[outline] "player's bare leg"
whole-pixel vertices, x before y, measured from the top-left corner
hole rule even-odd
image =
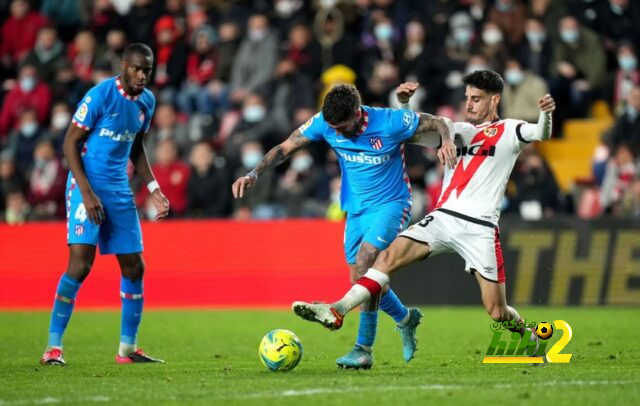
[[[482,300],[485,309],[489,315],[494,321],[503,322],[509,322],[513,321],[515,327],[509,328],[511,332],[518,332],[523,338],[528,331],[530,335],[528,340],[532,341],[538,341],[537,334],[526,327],[523,319],[515,309],[507,304],[506,297],[506,290],[505,283],[499,283],[490,281],[483,278],[478,272],[474,272],[481,290]]]
[[[51,318],[49,332],[49,337],[47,347],[40,361],[42,364],[55,365],[66,365],[63,357],[62,342],[62,338],[72,314],[76,296],[82,282],[89,274],[95,257],[96,247],[92,245],[82,244],[73,244],[69,246],[69,257],[67,269],[60,279],[56,292]]]
[[[325,304],[298,302],[294,302],[292,306],[295,313],[301,317],[311,321],[315,321],[330,329],[334,330],[341,327],[344,315],[372,297],[380,294],[383,287],[387,285],[392,274],[401,267],[426,257],[430,251],[428,244],[421,243],[399,236],[392,243],[389,247],[378,255],[373,267],[351,288],[341,300],[331,304]]]
[[[164,361],[147,356],[142,350],[137,348],[137,333],[139,325],[141,321],[143,306],[143,278],[145,267],[141,252],[140,253],[120,254],[117,257],[121,270],[121,289],[120,293],[122,305],[122,313],[120,343],[118,353],[115,358],[117,363],[122,364],[152,362],[164,362]]]

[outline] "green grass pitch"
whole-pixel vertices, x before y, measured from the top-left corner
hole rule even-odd
[[[415,359],[407,365],[402,361],[400,339],[389,317],[381,314],[372,370],[366,371],[338,370],[333,360],[350,349],[355,337],[357,313],[350,315],[341,331],[329,332],[318,325],[298,319],[289,311],[208,310],[188,311],[149,311],[145,313],[139,337],[140,344],[150,355],[167,359],[164,365],[115,365],[114,359],[119,333],[119,312],[76,311],[65,337],[66,367],[47,367],[37,364],[47,338],[48,312],[0,312],[0,405],[53,404],[269,404],[391,404],[395,405],[442,404],[640,404],[640,308],[582,308],[520,307],[519,312],[529,320],[546,321],[563,319],[573,328],[573,339],[562,352],[574,354],[570,363],[539,366],[504,364],[483,364],[482,359],[491,339],[489,320],[482,307],[423,307],[424,319],[419,328],[419,350]],[[264,333],[276,328],[290,329],[300,337],[304,348],[303,359],[296,369],[287,373],[274,373],[266,370],[258,360],[257,347]],[[550,343],[556,342],[561,332],[555,331]]]

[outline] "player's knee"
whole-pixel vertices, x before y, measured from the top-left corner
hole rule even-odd
[[[83,282],[85,278],[89,275],[92,265],[93,264],[89,261],[81,259],[77,259],[75,260],[71,260],[69,264],[66,274],[70,277],[78,281],[79,282]]]
[[[136,280],[140,279],[143,277],[145,269],[145,265],[143,260],[141,256],[137,256],[122,267],[122,272],[123,276],[129,279]]]

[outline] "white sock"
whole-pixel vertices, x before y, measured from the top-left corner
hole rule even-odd
[[[353,309],[371,298],[369,290],[362,286],[355,283],[351,288],[343,297],[343,298],[336,302],[332,305],[337,311],[343,315],[347,313]]]
[[[371,298],[371,293],[367,288],[359,284],[354,284],[350,290],[345,295],[342,299],[332,305],[337,311],[343,315],[350,311],[354,308],[365,302]],[[380,290],[389,283],[389,277],[384,273],[372,268],[371,267],[363,277],[373,280],[380,285]]]
[[[119,346],[118,355],[121,357],[126,357],[133,353],[137,350],[137,348],[136,344],[128,344],[121,342],[120,342]]]

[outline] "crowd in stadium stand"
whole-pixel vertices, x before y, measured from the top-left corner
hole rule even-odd
[[[421,86],[411,102],[411,108],[464,121],[462,75],[486,67],[500,72],[506,81],[501,116],[537,122],[537,98],[550,91],[556,101],[554,137],[562,137],[566,120],[591,117],[594,104],[602,103],[613,116],[613,124],[593,152],[591,177],[577,181],[581,189],[561,190],[548,162],[533,144],[522,153],[508,186],[503,210],[533,221],[566,213],[589,218],[601,216],[640,218],[640,70],[637,53],[640,48],[640,2],[633,0],[245,0],[0,0],[1,39],[0,48],[0,210],[6,223],[65,218],[64,196],[67,170],[61,152],[63,139],[76,105],[88,88],[119,72],[119,57],[126,44],[140,41],[153,47],[156,65],[149,87],[157,97],[157,108],[146,146],[157,180],[171,203],[171,217],[246,218],[321,217],[340,219],[344,215],[339,208],[340,172],[335,154],[322,143],[296,153],[289,162],[264,175],[243,200],[232,200],[229,188],[233,180],[253,168],[267,150],[282,140],[319,110],[323,94],[336,82],[355,83],[367,105],[399,107],[392,91],[402,81],[418,81]],[[406,148],[407,170],[413,185],[414,219],[434,207],[440,189],[442,170],[433,151],[414,146]],[[155,216],[145,187],[137,184],[132,172],[132,185],[143,219]]]

